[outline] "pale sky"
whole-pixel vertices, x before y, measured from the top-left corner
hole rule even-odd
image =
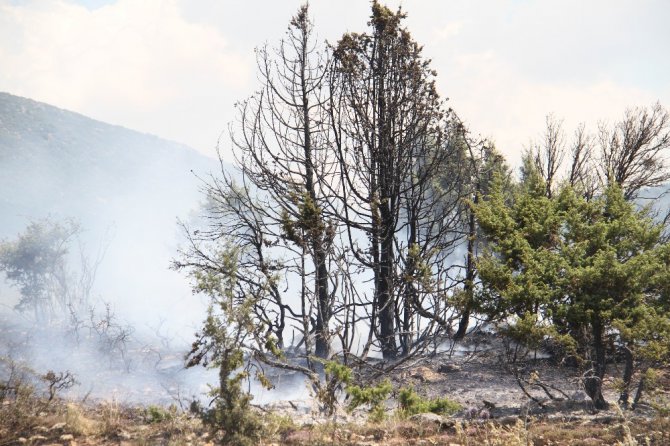
[[[279,41],[301,0],[0,0],[0,90],[56,105],[107,122],[181,142],[212,156],[219,136],[235,117],[233,103],[250,95],[257,87],[253,47]],[[594,128],[598,121],[618,119],[629,106],[647,106],[657,101],[670,108],[670,0],[500,0],[496,1],[450,0],[392,0],[386,4],[395,9],[400,2],[409,16],[405,23],[437,70],[439,90],[475,133],[491,138],[515,165],[522,147],[541,135],[547,113],[564,119],[570,132],[581,121]],[[310,5],[319,37],[334,42],[344,31],[365,31],[369,13],[368,0],[311,0]],[[224,136],[224,155],[230,146]]]

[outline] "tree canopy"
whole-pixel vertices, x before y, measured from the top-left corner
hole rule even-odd
[[[562,187],[557,195],[547,198],[545,182],[532,167],[509,201],[498,182],[491,194],[474,207],[481,226],[489,241],[486,253],[479,260],[479,272],[484,285],[478,300],[480,310],[491,318],[522,330],[516,332],[520,340],[531,336],[531,332],[539,330],[544,341],[553,340],[565,345],[567,354],[576,356],[586,371],[585,389],[598,408],[608,407],[602,394],[602,383],[609,358],[620,352],[632,357],[659,360],[667,354],[670,338],[665,291],[662,285],[668,278],[668,245],[662,242],[662,226],[655,222],[644,209],[637,209],[634,203],[626,201],[622,188],[615,182],[610,184],[601,195],[589,200],[569,186]],[[632,374],[632,370],[625,373],[624,386],[628,388]],[[622,393],[622,403],[628,404],[627,390]]]

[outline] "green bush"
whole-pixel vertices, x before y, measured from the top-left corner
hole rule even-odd
[[[170,408],[166,409],[162,407],[154,405],[151,405],[146,408],[145,412],[145,416],[148,423],[160,423],[166,421],[172,420],[176,413],[176,407],[172,406]]]
[[[460,410],[462,406],[456,402],[446,397],[442,398],[426,399],[417,394],[412,387],[401,389],[399,393],[399,411],[402,416],[410,416],[416,414],[429,412],[444,415],[450,415]]]
[[[338,403],[338,393],[343,391],[346,395],[348,400],[347,409],[350,412],[361,406],[367,406],[370,420],[374,422],[382,421],[385,417],[385,408],[384,403],[388,398],[392,391],[392,385],[388,379],[376,385],[368,386],[360,386],[351,384],[353,377],[353,371],[348,367],[335,361],[326,361],[324,368],[326,372],[327,382],[326,386],[322,386],[317,393],[317,397],[326,408],[330,414],[334,413],[335,407]]]
[[[385,410],[384,403],[388,398],[392,390],[392,386],[390,381],[387,379],[375,386],[370,386],[362,387],[354,385],[350,385],[346,387],[346,392],[350,400],[347,410],[351,411],[360,406],[365,405],[369,406],[369,416],[371,421],[375,422],[382,421],[385,417]]]

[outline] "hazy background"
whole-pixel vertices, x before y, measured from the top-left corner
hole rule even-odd
[[[14,241],[31,222],[47,219],[57,224],[73,219],[80,225],[81,232],[68,242],[67,266],[69,287],[74,287],[81,274],[83,253],[90,268],[99,261],[88,302],[77,309],[74,319],[68,311],[57,312],[49,324],[34,320],[31,311],[19,313],[12,311],[19,298],[19,290],[0,280],[0,376],[7,358],[26,364],[39,374],[49,370],[73,372],[81,385],[72,390],[78,395],[90,393],[93,398],[113,397],[123,401],[167,401],[169,392],[183,391],[187,397],[200,393],[210,379],[204,379],[200,371],[183,373],[183,357],[204,317],[205,300],[192,294],[187,278],[169,268],[183,237],[177,226],[177,219],[192,222],[201,211],[200,179],[219,168],[218,162],[186,146],[153,136],[91,119],[85,116],[21,97],[0,92],[0,241]]]
[[[303,1],[235,0],[0,0],[0,90],[28,97],[82,113],[101,120],[165,137],[188,145],[211,156],[218,137],[233,118],[233,102],[249,95],[256,87],[254,47],[280,40],[290,18]],[[647,105],[658,100],[670,105],[670,61],[666,56],[670,42],[670,3],[664,0],[623,1],[531,0],[462,1],[446,0],[393,0],[386,2],[391,8],[401,4],[408,15],[406,23],[438,72],[439,90],[477,133],[493,138],[514,163],[522,147],[541,133],[547,113],[565,118],[568,129],[582,121],[592,125],[601,119],[616,120],[627,106]],[[370,12],[368,0],[311,0],[310,5],[319,36],[334,43],[344,31],[363,31]],[[223,155],[229,155],[227,141]]]

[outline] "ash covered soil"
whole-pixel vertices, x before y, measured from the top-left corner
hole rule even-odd
[[[620,375],[622,364],[609,364],[612,375],[606,376],[603,390],[606,399],[612,404],[609,410],[596,411],[584,391],[579,368],[556,365],[542,355],[532,354],[517,371],[525,390],[521,388],[506,357],[506,350],[501,341],[492,335],[481,335],[467,340],[452,351],[448,349],[405,361],[381,377],[391,380],[394,389],[393,398],[387,404],[387,421],[370,424],[367,411],[359,409],[349,413],[341,409],[330,419],[319,414],[317,403],[312,399],[283,400],[257,406],[263,411],[289,418],[297,427],[284,434],[280,442],[268,444],[281,444],[430,445],[590,445],[633,444],[670,445],[670,418],[651,406],[646,395],[635,411],[622,410],[616,403],[619,395],[613,375]],[[459,403],[463,409],[448,417],[434,414],[418,414],[403,420],[393,417],[399,388],[413,387],[420,395],[428,398],[447,397]],[[657,393],[666,396],[670,393],[670,371],[662,370],[659,376]],[[323,429],[333,435],[330,440],[323,441]],[[333,427],[329,430],[326,426],[344,426],[340,429]]]
[[[460,404],[462,409],[449,418],[459,420],[482,420],[501,419],[506,423],[513,423],[515,419],[531,417],[586,420],[616,416],[618,412],[614,405],[609,411],[595,411],[582,386],[582,377],[578,368],[558,365],[542,354],[531,354],[523,363],[516,366],[516,375],[520,378],[524,391],[515,376],[515,368],[508,361],[504,345],[495,335],[478,334],[456,345],[446,344],[436,351],[401,362],[389,372],[381,374],[378,379],[389,378],[394,388],[391,400],[387,405],[387,412],[391,413],[397,406],[398,389],[410,387],[424,398],[448,398]],[[263,410],[287,415],[304,424],[322,423],[329,420],[320,415],[317,402],[310,397],[292,398],[256,405]],[[350,413],[340,409],[334,419],[343,422],[363,422],[367,417],[366,411],[360,409]],[[618,397],[614,378],[607,377],[603,387],[605,398],[611,402],[617,401]],[[653,411],[643,403],[636,413],[640,416],[653,416]],[[611,370],[619,372],[617,364],[610,364]],[[280,385],[282,380],[289,381],[285,374],[279,376]]]

